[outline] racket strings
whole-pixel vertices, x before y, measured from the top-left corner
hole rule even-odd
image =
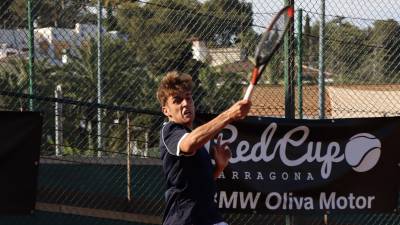
[[[268,30],[263,33],[262,32],[261,38],[256,48],[255,56],[256,64],[259,65],[264,64],[270,57],[279,45],[281,39],[282,39],[286,29],[286,25],[288,24],[288,17],[283,14],[281,14],[272,25]]]
[[[293,16],[293,9],[290,7],[285,7],[280,11],[272,21],[270,26],[266,30],[265,32],[261,34],[261,37],[256,47],[255,52],[255,65],[253,69],[252,76],[250,83],[245,93],[244,99],[250,99],[255,85],[256,85],[268,63],[274,54],[280,48],[278,48],[282,42],[284,34],[289,26],[289,17],[292,18]]]

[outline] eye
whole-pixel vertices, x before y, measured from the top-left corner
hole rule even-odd
[[[190,102],[194,101],[193,100],[191,95],[186,97],[186,101]]]
[[[178,103],[182,102],[183,98],[182,100],[182,97],[178,96],[174,96],[173,99],[173,103],[176,104],[180,104]]]

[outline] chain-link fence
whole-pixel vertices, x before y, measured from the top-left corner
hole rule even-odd
[[[160,223],[162,217],[164,185],[158,154],[158,133],[163,120],[155,95],[159,80],[169,70],[179,70],[191,74],[196,84],[193,94],[198,112],[217,114],[242,97],[252,66],[252,56],[261,31],[278,10],[290,1],[231,0],[105,0],[100,2],[96,0],[2,0],[0,4],[0,104],[2,110],[36,110],[42,112],[44,119],[37,211],[34,216],[4,219],[4,223],[57,224],[121,224]],[[253,95],[252,115],[282,117],[292,106],[297,118],[323,118],[394,116],[400,113],[400,3],[395,1],[351,0],[311,1],[294,1],[296,16],[301,8],[303,17],[295,17],[294,37],[302,42],[301,52],[298,42],[289,49],[291,60],[284,59],[284,45],[273,58]],[[395,213],[389,214],[304,216],[291,219],[282,215],[246,215],[230,214],[224,215],[230,224],[286,224],[288,220],[298,224],[323,224],[327,218],[330,224],[400,224],[400,216]]]

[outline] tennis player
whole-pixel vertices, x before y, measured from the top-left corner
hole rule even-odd
[[[211,157],[204,147],[205,144],[213,138],[227,125],[233,121],[245,118],[249,111],[252,103],[248,100],[242,100],[237,102],[228,109],[209,122],[203,125],[193,129],[193,121],[195,117],[195,108],[192,97],[192,93],[193,83],[190,75],[174,71],[167,73],[162,80],[157,92],[157,97],[162,107],[162,111],[169,121],[163,125],[160,134],[160,148],[163,165],[164,174],[166,178],[167,188],[165,195],[166,201],[166,209],[163,220],[163,225],[226,225],[222,217],[218,212],[214,197],[216,191],[215,180],[222,172],[228,164],[231,154],[227,144],[221,145],[219,140],[212,152],[212,156],[216,162],[214,167],[211,162]]]

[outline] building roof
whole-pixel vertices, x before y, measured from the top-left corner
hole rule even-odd
[[[341,118],[370,117],[395,116],[400,114],[400,85],[327,85],[325,93],[325,114],[326,118]],[[253,105],[249,115],[258,116],[263,116],[284,117],[285,113],[285,91],[283,85],[257,85],[254,91],[252,99]],[[319,119],[319,92],[318,85],[303,85],[303,118]],[[295,90],[296,114],[296,118],[298,118],[299,109],[298,108],[298,99],[297,90]]]
[[[259,116],[285,117],[285,91],[283,85],[257,85],[254,90],[252,100],[252,107],[250,111],[250,115]],[[314,85],[304,85],[303,88],[303,118],[318,118],[319,114],[318,86]],[[329,96],[326,92],[325,97],[325,102],[326,116],[330,116],[331,107],[330,104]],[[298,97],[297,90],[295,90],[295,96],[296,118],[299,111],[298,108]]]
[[[332,117],[374,117],[397,116],[400,114],[400,85],[395,85],[391,84],[389,85],[355,85],[333,86],[327,86],[327,90],[332,100]]]

